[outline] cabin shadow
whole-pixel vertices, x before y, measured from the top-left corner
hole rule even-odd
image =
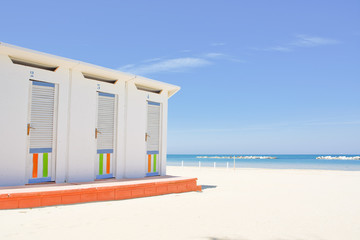
[[[229,238],[225,238],[211,237],[207,237],[208,240],[246,240],[243,238],[235,238],[237,239]]]
[[[217,188],[217,186],[215,185],[201,185],[202,190],[210,189]]]

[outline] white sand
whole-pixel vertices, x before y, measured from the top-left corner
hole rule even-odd
[[[0,239],[132,239],[270,239],[274,240],[297,239],[327,239],[360,240],[360,172],[309,170],[277,170],[255,169],[222,169],[179,167],[168,167],[168,174],[199,178],[199,184],[206,185],[202,193],[193,192],[189,193],[165,195],[147,198],[49,207],[32,209],[0,210]]]

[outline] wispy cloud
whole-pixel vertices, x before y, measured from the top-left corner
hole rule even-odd
[[[242,63],[246,61],[242,60],[241,60],[229,55],[223,53],[215,52],[211,52],[203,54],[203,57],[209,59],[215,60],[216,59],[230,61],[234,62],[238,62]]]
[[[119,68],[120,71],[128,72],[136,74],[147,74],[163,72],[175,72],[184,71],[190,68],[195,68],[205,66],[211,64],[211,62],[202,58],[187,57],[183,58],[175,58],[152,62],[151,64],[142,64],[137,66],[135,65],[126,65]]]
[[[212,52],[211,52],[209,53],[204,54],[204,57],[209,58],[220,58],[228,56],[222,53]]]
[[[301,47],[313,47],[325,45],[329,45],[338,44],[339,42],[338,40],[334,40],[334,39],[320,37],[304,35],[298,35],[297,34],[296,39],[291,45]]]
[[[260,51],[279,52],[288,52],[293,51],[293,49],[289,47],[279,46],[275,46],[275,47],[259,48],[250,48],[253,50]]]
[[[223,46],[227,44],[223,42],[213,42],[215,43],[211,43],[210,46]]]
[[[197,54],[192,54],[192,56],[175,58],[168,59],[162,58],[155,58],[147,59],[142,61],[138,64],[129,64],[119,67],[118,70],[135,74],[143,75],[155,73],[168,72],[181,72],[186,71],[190,69],[202,67],[209,65],[214,64],[219,61],[245,62],[223,53],[217,52],[207,52],[209,53]]]
[[[119,71],[121,68],[124,72],[126,69],[131,69],[135,67],[135,64],[128,64],[126,65],[125,65],[120,68],[119,67]]]
[[[271,47],[261,48],[252,48],[253,50],[264,51],[288,52],[290,52],[296,49],[296,48],[313,47],[317,47],[321,46],[338,44],[340,43],[338,40],[327,38],[315,36],[311,36],[302,34],[298,34],[300,35],[296,35],[294,40],[288,43],[281,45]]]

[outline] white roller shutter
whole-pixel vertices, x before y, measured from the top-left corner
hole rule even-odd
[[[31,93],[30,120],[29,132],[30,138],[30,153],[46,152],[50,153],[51,151],[52,153],[53,139],[55,139],[54,132],[54,125],[55,91],[55,84],[35,81],[32,81]]]
[[[152,102],[148,102],[147,126],[147,132],[148,136],[147,141],[147,151],[150,152],[159,152],[160,132],[160,104],[158,103]]]
[[[106,93],[98,92],[98,111],[97,128],[98,132],[97,141],[97,145],[98,153],[104,152],[111,153],[113,152],[114,145],[114,141],[115,107],[115,95]]]

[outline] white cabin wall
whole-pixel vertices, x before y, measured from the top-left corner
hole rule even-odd
[[[0,186],[19,185],[25,184],[25,171],[27,151],[27,126],[26,128],[27,121],[29,85],[28,80],[28,74],[24,71],[18,71],[18,69],[6,55],[0,55],[0,80],[1,84],[0,91],[0,109],[1,113],[0,124],[0,154],[1,158],[0,165]]]
[[[161,137],[161,150],[160,148],[161,156],[161,164],[160,166],[161,170],[160,175],[165,177],[166,173],[167,153],[167,130],[168,110],[168,95],[167,91],[163,91],[161,95],[162,97],[162,117],[161,122],[162,120]]]
[[[115,177],[115,178],[120,179],[124,178],[125,176],[125,140],[126,129],[125,122],[126,122],[125,113],[126,106],[125,105],[126,101],[126,97],[125,82],[123,81],[118,81],[115,85],[116,90],[118,95],[118,104],[117,125],[117,129],[116,150]]]
[[[147,119],[147,101],[160,102],[162,107],[162,115],[161,122],[162,126],[161,130],[160,149],[161,157],[160,161],[161,175],[166,175],[166,156],[167,112],[167,94],[164,90],[163,94],[158,94],[137,90],[135,83],[131,81],[126,83],[127,87],[126,124],[126,168],[125,166],[126,171],[125,178],[138,178],[145,177],[146,173],[147,159],[145,138]]]
[[[0,186],[19,185],[27,184],[29,175],[27,166],[32,163],[28,163],[28,142],[27,130],[28,116],[30,79],[58,84],[58,101],[57,124],[55,127],[57,128],[56,151],[56,170],[55,174],[57,182],[64,182],[65,178],[66,155],[67,127],[67,114],[68,84],[68,70],[60,68],[55,72],[24,66],[13,64],[7,55],[0,55],[0,81],[2,85],[0,92],[0,109],[3,114],[0,120],[0,130],[1,134],[0,143],[0,153],[2,157],[2,161],[0,161]]]
[[[70,116],[69,127],[69,139],[67,171],[68,173],[67,182],[78,182],[93,181],[95,175],[94,165],[96,146],[95,135],[94,130],[95,126],[96,104],[96,84],[83,78],[81,72],[75,71],[71,71],[71,88],[70,107],[69,112]]]
[[[97,113],[97,92],[99,91],[107,93],[111,93],[117,95],[117,110],[116,129],[115,168],[114,174],[116,178],[122,178],[124,173],[124,130],[125,127],[124,122],[125,86],[124,82],[119,82],[115,84],[107,83],[93,80],[85,79],[80,71],[72,70],[71,87],[70,114],[69,149],[68,172],[68,182],[79,182],[92,181],[96,178],[95,167],[97,161],[95,132]]]
[[[68,120],[68,108],[69,92],[70,94],[69,87],[69,70],[66,68],[60,68],[56,72],[57,77],[53,78],[54,83],[58,83],[58,95],[57,118],[57,122],[56,157],[56,170],[55,179],[56,183],[62,183],[66,181],[67,145]]]
[[[23,185],[28,183],[28,139],[27,132],[30,79],[48,82],[57,84],[58,91],[56,149],[56,170],[55,179],[56,183],[93,181],[96,175],[95,166],[97,158],[95,132],[96,123],[97,91],[117,94],[117,109],[114,177],[118,179],[125,178],[136,178],[145,177],[147,164],[145,136],[147,119],[147,101],[161,102],[162,116],[161,120],[160,175],[166,175],[166,155],[168,94],[166,90],[159,94],[137,90],[134,82],[136,78],[127,82],[123,79],[114,84],[85,79],[80,70],[76,68],[76,64],[60,66],[55,72],[41,69],[13,64],[7,55],[0,53],[0,81],[2,85],[0,89],[0,110],[2,114],[0,121],[0,186],[8,186]],[[36,59],[40,62],[46,62],[46,58],[42,59]]]
[[[146,104],[145,93],[138,91],[134,83],[132,82],[126,82],[126,98],[127,96],[126,105],[126,145],[125,157],[126,161],[125,166],[125,178],[137,178],[144,177],[146,168],[145,163],[145,156],[146,146],[145,139],[146,117]]]

